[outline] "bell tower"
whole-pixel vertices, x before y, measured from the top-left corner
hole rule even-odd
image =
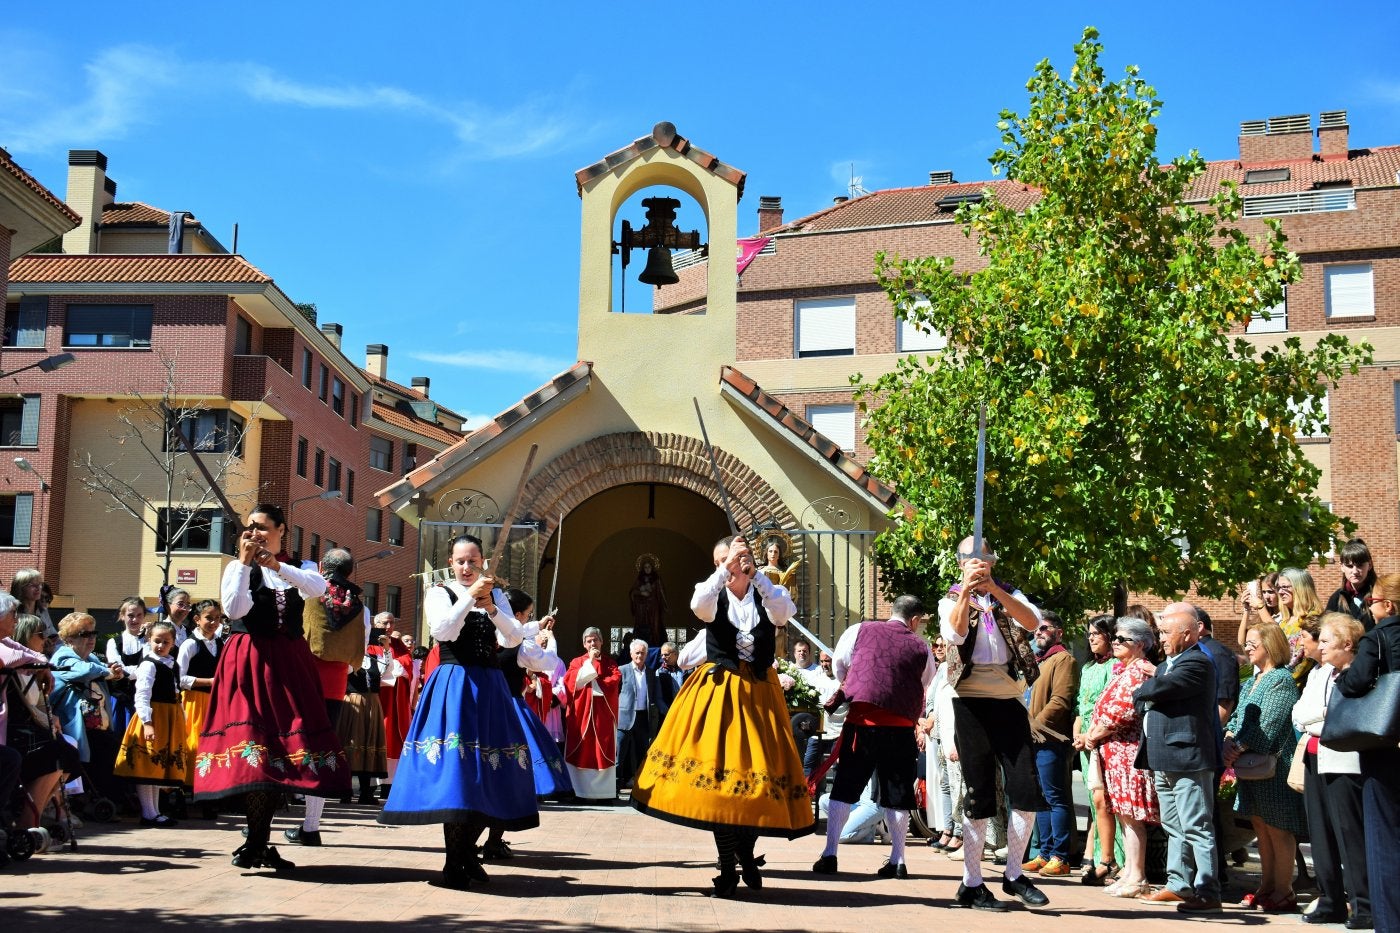
[[[735,354],[737,205],[743,191],[745,174],[698,147],[677,132],[673,124],[662,121],[646,136],[575,173],[581,207],[579,330],[578,359],[590,361],[611,384],[650,377],[649,388],[655,392],[658,362],[684,352],[684,364],[667,370],[668,388],[683,390],[673,381],[674,370],[700,371],[711,393],[719,366],[732,362]],[[614,232],[621,207],[636,192],[656,186],[680,190],[695,200],[703,211],[710,239],[706,276],[707,292],[704,313],[669,315],[622,314],[613,311],[613,280]],[[619,248],[634,247],[633,259],[648,258],[645,271],[635,260],[626,272],[664,280],[670,269],[669,256],[657,253],[674,248],[693,248],[699,244],[673,226],[675,199],[648,197],[646,227],[634,231],[630,218],[623,222]]]

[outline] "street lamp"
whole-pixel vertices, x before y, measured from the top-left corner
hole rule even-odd
[[[37,368],[46,373],[52,372],[75,361],[76,357],[72,353],[64,352],[46,358],[7,373],[0,373],[0,378],[6,378],[28,370]],[[21,469],[30,469],[25,466]]]
[[[24,456],[14,457],[14,464],[22,471],[34,473],[40,484],[40,495],[37,528],[38,526],[38,537],[35,542],[36,556],[36,563],[42,575],[43,571],[42,556],[42,548],[44,533],[43,519],[44,511],[43,505],[45,497],[50,490],[49,484],[43,477]],[[72,354],[63,354],[70,357],[71,362]]]
[[[318,494],[300,498],[293,500],[289,503],[287,511],[288,523],[290,524],[292,512],[298,503],[315,500],[331,501],[342,497],[342,492],[339,490],[327,490]]]

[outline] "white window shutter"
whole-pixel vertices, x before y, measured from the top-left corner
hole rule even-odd
[[[1370,263],[1327,266],[1324,270],[1326,289],[1326,312],[1328,318],[1370,316],[1374,314],[1374,292],[1372,267]]]
[[[855,352],[855,298],[825,298],[796,301],[796,329],[797,355],[837,355]]]
[[[843,450],[854,450],[856,443],[855,411],[853,405],[837,405],[809,406],[807,410],[807,420],[813,427]]]
[[[23,402],[20,436],[19,442],[21,446],[38,446],[41,396],[37,395],[24,395]]]
[[[15,495],[14,512],[13,537],[12,542],[14,547],[28,547],[31,542],[31,529],[33,506],[33,495],[28,492]]]

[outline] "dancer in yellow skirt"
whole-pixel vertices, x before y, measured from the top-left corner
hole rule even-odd
[[[160,621],[149,625],[147,647],[135,678],[135,715],[128,725],[113,772],[115,776],[128,778],[136,787],[142,813],[141,826],[172,827],[178,822],[159,813],[158,796],[160,786],[182,787],[186,779],[188,756],[185,739],[184,714],[179,702],[178,675],[172,652],[175,646],[175,628],[170,622]]]
[[[741,878],[751,888],[761,887],[760,863],[753,850],[758,835],[794,838],[813,832],[813,811],[782,691],[772,667],[777,632],[796,612],[787,590],[758,573],[748,543],[742,536],[721,541],[716,547],[717,570],[696,588],[690,608],[707,627],[707,660],[684,682],[634,784],[632,805],[650,816],[714,832],[721,872],[713,881],[716,896],[732,896]]]
[[[179,685],[182,691],[188,762],[193,762],[197,754],[199,738],[207,711],[219,652],[225,640],[217,635],[225,619],[221,605],[214,599],[205,599],[193,605],[188,614],[193,624],[193,634],[186,638],[177,651]],[[214,819],[218,809],[211,803],[204,803],[204,819]],[[192,789],[194,773],[192,768],[186,768],[185,785]]]

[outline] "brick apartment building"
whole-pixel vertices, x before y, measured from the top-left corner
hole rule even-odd
[[[1244,199],[1243,230],[1250,235],[1262,233],[1263,218],[1279,218],[1304,271],[1271,321],[1252,321],[1246,338],[1262,346],[1296,335],[1306,346],[1329,332],[1371,341],[1376,362],[1329,393],[1330,435],[1301,439],[1308,457],[1320,468],[1319,497],[1356,522],[1382,572],[1400,570],[1400,479],[1397,475],[1400,402],[1400,145],[1353,147],[1345,111],[1322,113],[1315,127],[1308,114],[1248,122],[1241,125],[1238,159],[1210,162],[1192,198],[1203,204],[1223,180],[1235,181]],[[828,209],[785,223],[779,197],[760,198],[757,232],[773,239],[743,272],[739,284],[735,366],[858,460],[870,456],[852,404],[848,376],[858,371],[868,378],[891,369],[901,354],[938,350],[942,339],[896,321],[872,274],[878,249],[905,256],[953,256],[959,270],[970,273],[983,262],[952,216],[959,204],[991,187],[1002,201],[1014,206],[1030,204],[1036,193],[1011,180],[956,182],[950,172],[930,172],[929,184],[837,199]],[[693,313],[704,308],[706,262],[698,256],[678,260],[680,283],[657,291],[656,313]],[[1340,583],[1335,568],[1312,569],[1323,598]],[[1218,621],[1238,619],[1239,605],[1227,601],[1207,604]]]
[[[72,216],[60,252],[29,252],[55,236],[21,242],[8,266],[6,321],[0,369],[12,370],[59,351],[72,353],[76,361],[57,372],[31,371],[6,383],[0,409],[7,419],[0,465],[0,508],[42,477],[50,490],[27,516],[22,505],[0,512],[0,578],[6,581],[21,567],[38,566],[56,593],[55,609],[82,608],[110,627],[114,609],[127,594],[155,598],[162,580],[156,534],[84,488],[84,457],[130,473],[130,481],[160,509],[165,477],[153,475],[150,459],[119,441],[121,411],[162,395],[172,366],[178,404],[201,411],[189,430],[207,458],[230,462],[223,486],[241,513],[259,500],[280,503],[289,513],[286,546],[296,557],[315,559],[336,543],[349,548],[361,562],[358,577],[372,606],[417,619],[415,530],[373,507],[372,492],[461,437],[461,417],[429,400],[426,380],[411,389],[386,379],[387,346],[370,344],[364,368],[342,353],[340,324],[317,325],[313,310],[296,305],[265,272],[223,247],[196,219],[137,202],[119,202],[102,152],[76,149],[70,153],[67,206],[55,199],[51,211]],[[236,546],[237,534],[213,504],[184,498],[168,507],[198,506],[199,518],[180,539],[170,577],[198,597],[217,596],[220,575]],[[34,469],[26,474],[12,463],[21,455]]]

